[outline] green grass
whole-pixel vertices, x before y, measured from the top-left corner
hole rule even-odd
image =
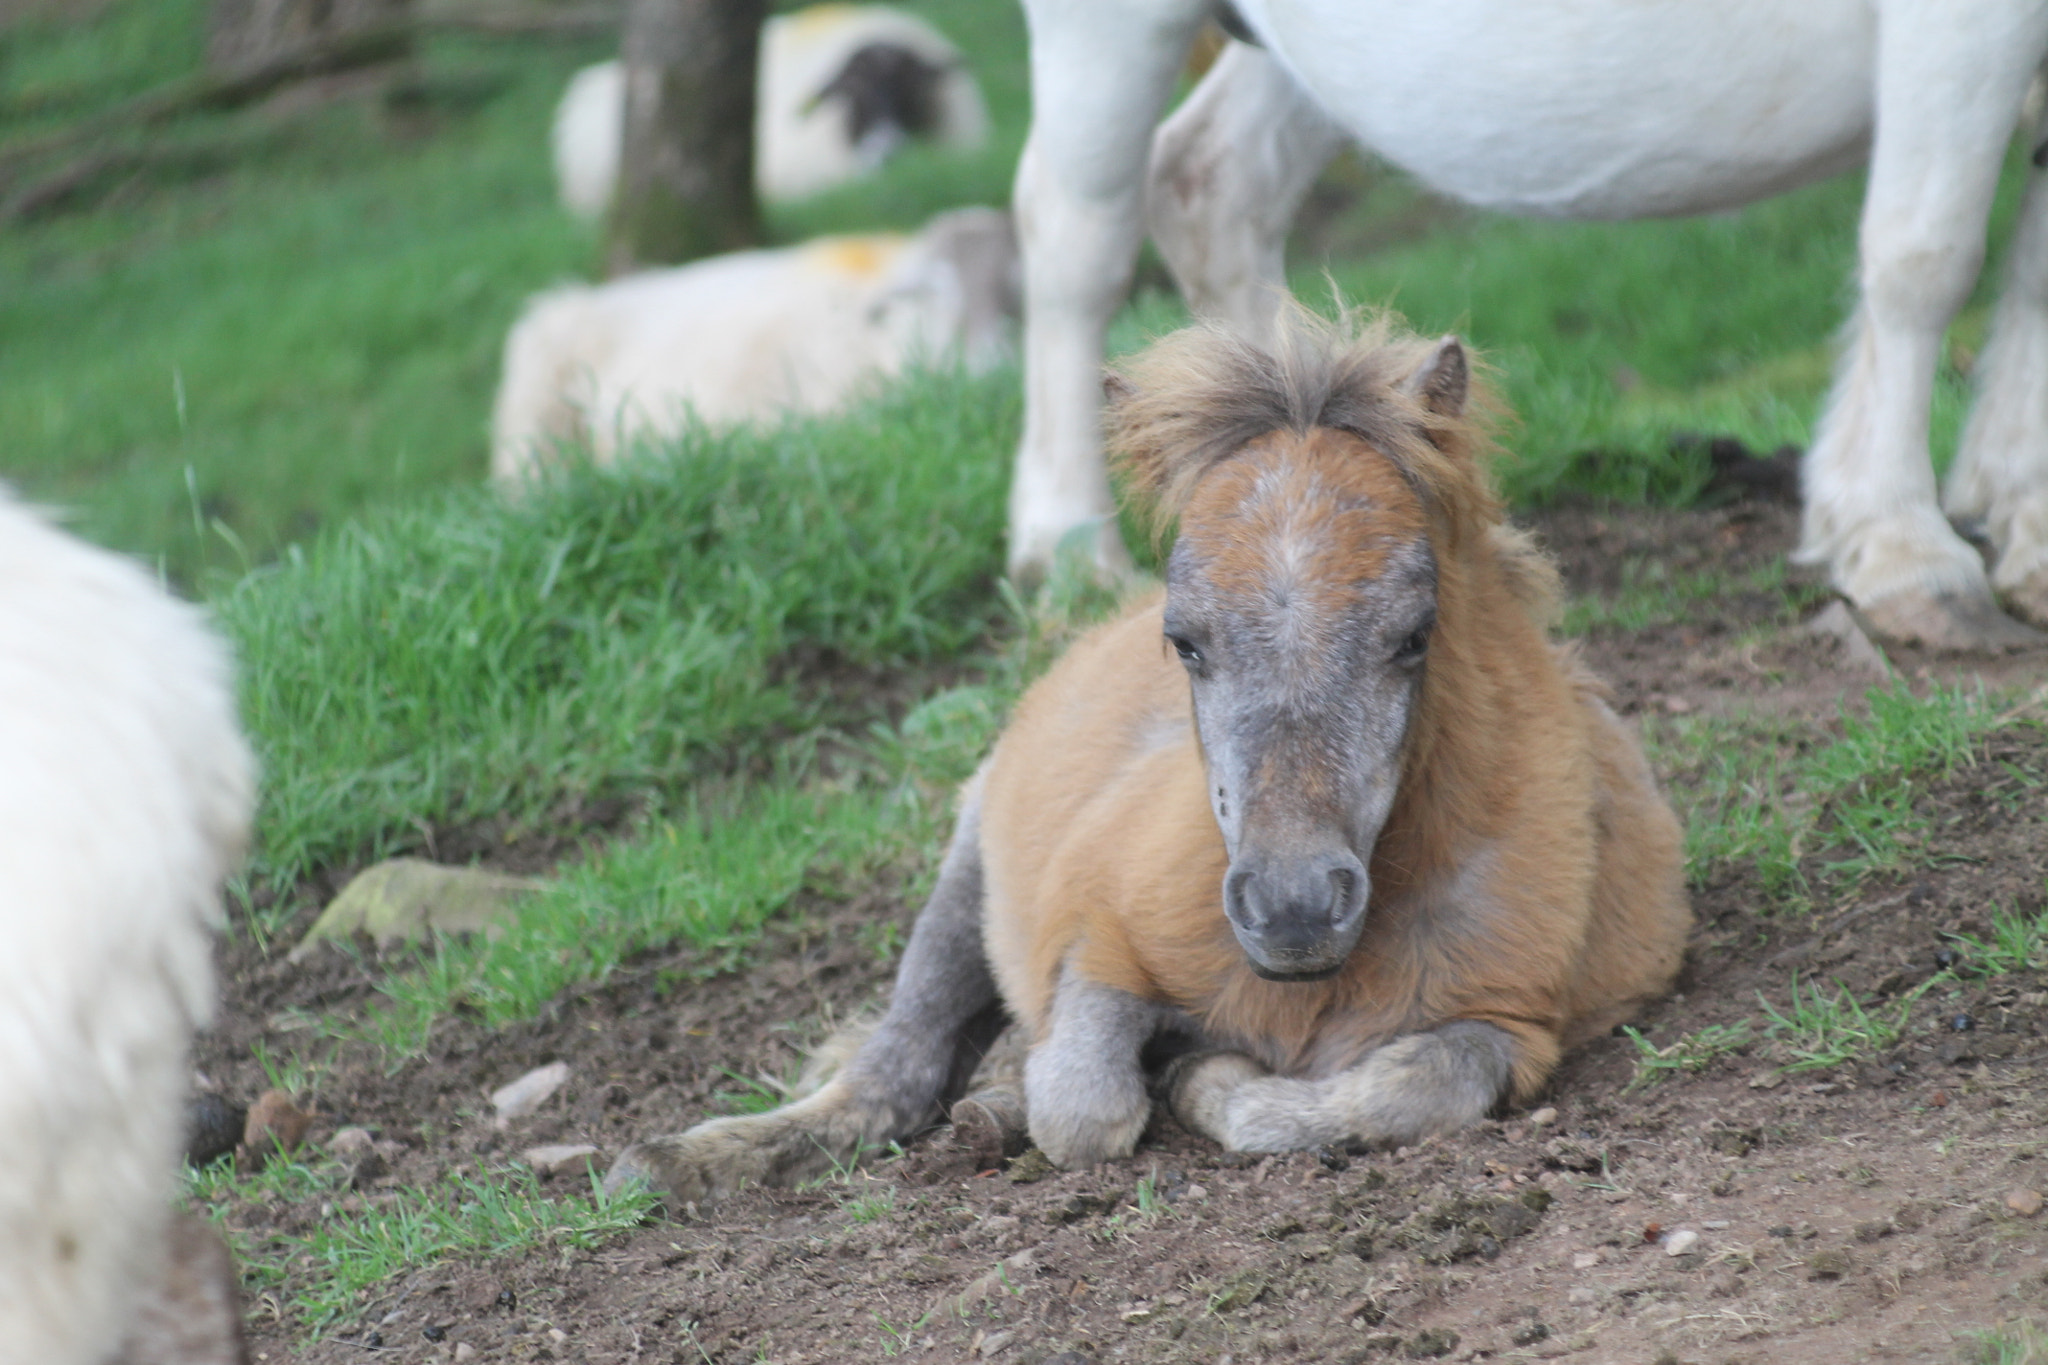
[[[1622,581],[1617,591],[1603,596],[1574,598],[1566,604],[1558,627],[1564,635],[1577,636],[1600,630],[1627,632],[1684,621],[1702,605],[1740,594],[1774,594],[1783,601],[1782,617],[1792,617],[1804,601],[1788,582],[1788,565],[1776,560],[1736,574],[1718,570],[1672,571],[1663,561],[1649,557],[1633,557],[1623,565]]]
[[[1947,934],[1950,941],[1962,950],[1966,958],[1966,970],[1986,977],[2040,969],[2048,964],[2048,909],[2030,915],[1993,906],[1989,934],[1983,938],[1967,933]]]
[[[1913,1001],[1942,978],[1933,978],[1902,999],[1883,1006],[1867,1006],[1839,981],[1832,996],[1810,981],[1803,988],[1796,973],[1791,983],[1789,1004],[1783,1012],[1758,995],[1768,1021],[1765,1031],[1791,1059],[1780,1069],[1787,1073],[1826,1069],[1893,1046],[1904,1036]]]
[[[2021,1319],[1997,1328],[1969,1333],[1968,1365],[2041,1365],[2048,1360],[2048,1333],[2032,1321]]]
[[[1695,1073],[1705,1070],[1721,1057],[1742,1052],[1754,1041],[1749,1021],[1740,1021],[1732,1025],[1709,1025],[1661,1047],[1650,1041],[1646,1034],[1627,1024],[1621,1027],[1636,1049],[1635,1073],[1627,1088],[1631,1090],[1648,1087],[1674,1075]]]
[[[872,710],[835,670],[895,667],[952,656],[983,635],[996,615],[1002,449],[1015,422],[1014,379],[933,376],[842,422],[795,423],[777,432],[713,439],[698,432],[610,477],[575,470],[542,495],[508,505],[481,490],[444,494],[427,506],[368,517],[241,581],[214,602],[244,661],[243,714],[267,771],[254,872],[259,886],[286,887],[313,868],[418,846],[425,827],[496,818],[511,837],[608,796],[678,794],[690,780],[765,764],[785,738]]]
[[[237,1207],[298,1205],[318,1212],[304,1221],[308,1231],[253,1238],[228,1229],[246,1281],[259,1290],[280,1295],[309,1336],[318,1337],[360,1311],[370,1289],[397,1276],[455,1258],[482,1261],[516,1255],[538,1247],[590,1248],[643,1222],[654,1206],[654,1195],[640,1189],[607,1196],[594,1178],[588,1194],[544,1195],[532,1173],[521,1168],[448,1172],[440,1184],[424,1188],[402,1187],[349,1198],[347,1167],[326,1159],[316,1164],[276,1161],[254,1178],[240,1180],[226,1161],[191,1174],[188,1184],[193,1201],[223,1220]]]
[[[1867,691],[1862,712],[1843,710],[1836,735],[1822,743],[1785,722],[1689,718],[1663,723],[1651,735],[1663,767],[1674,774],[1668,785],[1686,827],[1688,864],[1693,882],[1701,885],[1742,866],[1753,866],[1773,902],[1789,909],[1805,906],[1814,895],[1807,859],[1825,878],[1851,884],[1870,874],[1893,872],[1937,854],[1925,844],[1927,821],[1913,810],[1927,783],[1975,760],[1985,735],[2009,721],[1980,690],[1934,685],[1919,696],[1899,683]]]

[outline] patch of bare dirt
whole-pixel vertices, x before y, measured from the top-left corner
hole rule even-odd
[[[2040,911],[2048,872],[2048,734],[2020,726],[1999,732],[1976,765],[1921,785],[1926,855],[1906,874],[1832,883],[1814,849],[1815,911],[1775,915],[1753,873],[1737,870],[1694,890],[1698,923],[1679,992],[1641,1022],[1652,1045],[1748,1020],[1755,1040],[1699,1069],[1634,1090],[1636,1043],[1608,1037],[1573,1053],[1537,1105],[1409,1150],[1239,1158],[1159,1121],[1133,1159],[1080,1173],[1047,1172],[1029,1156],[987,1172],[941,1131],[839,1183],[745,1195],[690,1221],[651,1225],[601,1248],[444,1265],[383,1285],[327,1338],[308,1347],[270,1305],[252,1304],[253,1356],[272,1361],[837,1362],[885,1357],[1037,1365],[1095,1362],[1505,1360],[1737,1363],[1969,1360],[1972,1333],[2022,1315],[2048,1316],[2048,981],[2031,969],[1912,994],[1955,956],[1955,934],[1987,934],[1992,910]],[[317,1141],[343,1124],[368,1125],[390,1144],[389,1169],[349,1197],[364,1200],[541,1143],[590,1142],[606,1161],[629,1141],[719,1112],[738,1075],[784,1075],[828,1027],[887,991],[877,927],[914,913],[895,886],[851,902],[796,904],[747,968],[702,981],[679,955],[650,953],[604,986],[567,995],[541,1019],[493,1033],[461,1020],[437,1034],[434,1055],[388,1073],[375,1055],[344,1052],[319,1089]],[[1668,714],[1745,712],[1824,721],[1875,681],[1836,639],[1806,629],[1823,595],[1797,586],[1695,601],[1673,620],[1632,630],[1596,628],[1583,646],[1629,710]],[[1618,592],[1636,580],[1630,559],[1737,574],[1785,554],[1794,526],[1782,508],[1741,504],[1712,511],[1554,510],[1538,519],[1575,592]],[[333,955],[292,968],[236,948],[221,1027],[204,1044],[201,1069],[245,1099],[266,1084],[252,1047],[287,1048],[295,1010],[344,1008],[373,989],[365,970]],[[1793,974],[1845,986],[1879,1012],[1911,1002],[1902,1040],[1834,1069],[1781,1074],[1761,1000],[1784,1010]],[[484,1096],[531,1067],[567,1060],[572,1078],[539,1113],[497,1129]],[[1992,687],[2022,687],[2048,676],[2048,660],[2004,662],[1983,674]],[[1949,659],[1896,656],[1907,680],[1979,673]],[[243,1230],[261,1237],[312,1213],[252,1210]]]

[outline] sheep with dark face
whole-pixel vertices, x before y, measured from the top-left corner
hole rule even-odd
[[[0,977],[0,1135],[9,1159],[0,1165],[0,1337],[10,1358],[50,1365],[228,1365],[242,1359],[233,1269],[217,1236],[198,1219],[175,1217],[191,1035],[213,1008],[213,935],[221,917],[220,884],[241,857],[253,804],[253,765],[235,724],[227,655],[198,613],[170,598],[141,568],[62,533],[0,491]]]
[[[582,441],[602,463],[635,438],[673,433],[691,418],[718,427],[772,419],[783,413],[830,411],[918,362],[958,363],[983,371],[1007,356],[1020,293],[1015,235],[1006,212],[976,207],[939,215],[913,238],[885,235],[827,238],[791,248],[735,253],[593,286],[564,287],[535,297],[508,337],[493,421],[493,476],[508,483],[529,477],[553,445]]]
[[[985,142],[990,121],[978,86],[953,45],[923,20],[889,7],[825,4],[769,19],[762,33],[756,124],[756,181],[761,194],[775,200],[810,195],[873,170],[911,139],[926,138],[948,147],[975,149]],[[557,108],[551,137],[559,198],[578,217],[593,221],[604,213],[617,186],[626,83],[621,62],[609,61],[585,68],[573,77]]]

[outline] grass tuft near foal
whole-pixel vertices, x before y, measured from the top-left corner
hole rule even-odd
[[[937,884],[908,943],[889,1013],[834,1078],[803,1099],[766,1115],[720,1119],[628,1149],[610,1180],[649,1180],[681,1203],[804,1178],[940,1121],[963,1094],[990,1040],[1012,1018],[1030,1038],[1021,1095],[1031,1138],[1057,1163],[1074,1167],[1130,1154],[1159,1100],[1183,1125],[1234,1149],[1276,1151],[1340,1142],[1401,1143],[1462,1127],[1541,1088],[1564,1049],[1625,1019],[1672,983],[1688,929],[1679,828],[1635,742],[1568,649],[1547,640],[1556,580],[1541,553],[1501,520],[1462,346],[1325,323],[1295,312],[1266,347],[1204,325],[1163,339],[1111,383],[1112,436],[1133,493],[1176,530],[1163,590],[1083,639],[1030,691],[964,798]]]

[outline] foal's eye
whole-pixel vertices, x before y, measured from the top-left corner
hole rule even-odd
[[[1168,640],[1183,663],[1191,666],[1201,663],[1200,652],[1193,643],[1183,637],[1172,635],[1168,635]]]
[[[1426,654],[1431,634],[1431,625],[1424,625],[1411,632],[1402,642],[1395,653],[1394,660],[1398,663],[1409,664],[1417,662]]]

